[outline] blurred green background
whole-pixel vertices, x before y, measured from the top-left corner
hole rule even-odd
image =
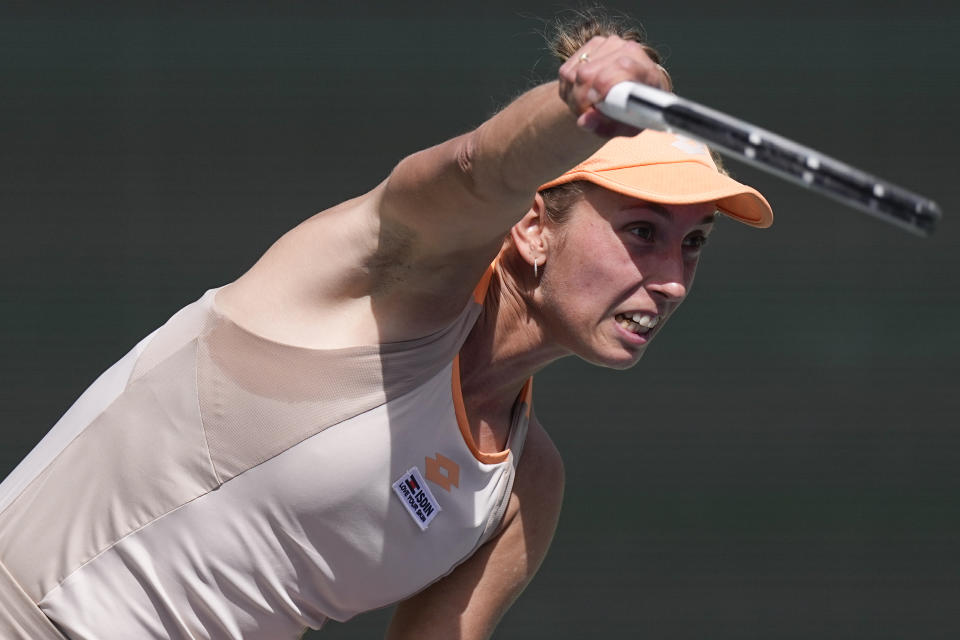
[[[627,373],[603,371],[570,359],[537,376],[536,410],[566,458],[568,485],[564,512],[552,550],[538,577],[502,622],[497,638],[960,638],[960,428],[960,340],[960,258],[957,254],[957,101],[960,96],[960,3],[741,1],[607,4],[638,17],[665,56],[680,94],[755,122],[939,201],[946,215],[937,235],[925,241],[793,186],[730,162],[734,174],[764,191],[778,215],[773,229],[759,232],[725,220],[711,240],[694,294],[639,367]],[[315,212],[375,186],[403,155],[474,127],[517,93],[555,72],[539,34],[562,3],[423,3],[99,4],[92,6],[5,3],[0,15],[0,356],[0,475],[12,469],[93,379],[178,308],[239,275],[283,232]],[[319,638],[379,638],[389,612],[374,612],[342,626],[332,622]]]

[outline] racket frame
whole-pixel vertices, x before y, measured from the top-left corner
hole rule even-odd
[[[672,131],[700,141],[723,154],[788,180],[887,222],[923,238],[933,232],[942,214],[938,205],[929,199],[839,161],[827,155],[732,116],[650,86],[631,82],[623,82],[614,86],[596,107],[607,116],[635,127]]]

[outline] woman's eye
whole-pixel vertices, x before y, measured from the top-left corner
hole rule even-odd
[[[630,233],[631,233],[645,240],[652,240],[654,236],[654,228],[650,225],[638,225],[630,228]]]
[[[696,249],[700,249],[706,245],[708,239],[706,235],[701,234],[698,234],[687,237],[684,241],[684,245],[689,248]]]

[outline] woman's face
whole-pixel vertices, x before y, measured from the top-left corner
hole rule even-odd
[[[712,203],[689,205],[663,205],[639,200],[600,188],[588,188],[583,198],[573,205],[567,221],[560,225],[549,225],[544,231],[548,249],[545,268],[537,290],[545,309],[544,319],[554,340],[569,351],[592,363],[619,369],[628,368],[639,360],[648,344],[687,295],[693,282],[701,251],[713,227],[715,207]]]

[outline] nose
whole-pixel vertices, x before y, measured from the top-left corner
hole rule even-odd
[[[684,299],[687,292],[687,288],[682,282],[676,281],[665,281],[652,286],[648,286],[648,290],[656,293],[660,293],[663,297],[669,301],[678,302]]]
[[[647,288],[651,293],[658,294],[668,301],[675,302],[682,301],[687,294],[689,285],[686,266],[683,255],[682,247],[666,249],[658,254],[653,269],[649,270],[647,276]]]

